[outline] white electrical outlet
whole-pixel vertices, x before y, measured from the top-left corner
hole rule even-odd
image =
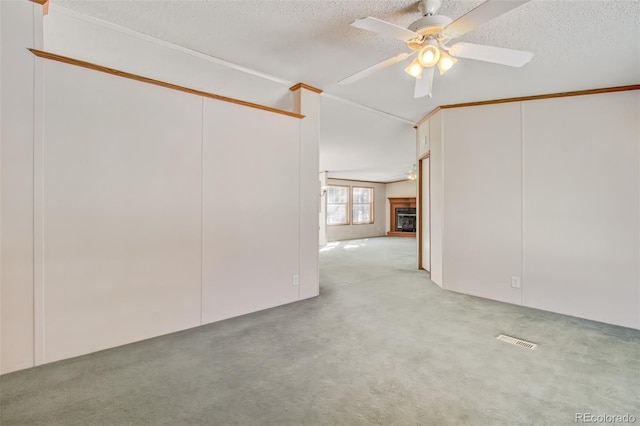
[[[514,276],[512,276],[511,281],[511,287],[514,288],[521,288],[521,286],[520,277]]]
[[[295,274],[297,275],[293,275],[292,285],[294,286],[298,286],[299,284],[299,275]]]

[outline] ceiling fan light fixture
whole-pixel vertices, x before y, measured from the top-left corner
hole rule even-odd
[[[411,76],[415,78],[421,78],[423,69],[422,65],[420,63],[416,57],[405,69],[405,72]]]
[[[427,68],[433,66],[437,64],[440,58],[441,54],[440,50],[434,44],[430,44],[422,48],[418,55],[418,60],[423,67]]]
[[[442,75],[447,71],[453,67],[453,66],[457,61],[457,59],[449,55],[446,52],[442,51],[441,54],[440,59],[437,64],[438,68],[440,72],[440,75]]]
[[[413,165],[412,165],[407,174],[407,178],[410,180],[416,180],[417,178],[417,171],[416,164],[415,164]]]

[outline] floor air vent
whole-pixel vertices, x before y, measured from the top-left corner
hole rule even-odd
[[[533,343],[525,341],[512,337],[500,334],[497,338],[498,340],[529,349],[533,349],[538,345]]]

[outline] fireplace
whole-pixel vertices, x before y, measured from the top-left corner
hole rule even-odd
[[[393,236],[414,237],[416,234],[417,223],[416,206],[416,198],[410,197],[405,198],[389,198],[390,208],[390,230],[386,235]]]
[[[416,232],[416,208],[395,208],[395,221],[396,225],[395,230],[397,232]]]

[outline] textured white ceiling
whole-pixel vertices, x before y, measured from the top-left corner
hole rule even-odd
[[[301,81],[324,90],[329,94],[415,122],[438,105],[480,100],[632,84],[640,82],[640,2],[609,0],[551,1],[533,0],[460,38],[464,41],[532,51],[534,59],[522,68],[513,68],[463,59],[444,76],[435,76],[433,98],[412,99],[414,79],[403,72],[404,64],[398,64],[349,86],[338,86],[337,81],[381,60],[407,50],[402,42],[350,27],[352,20],[367,16],[373,16],[405,27],[420,17],[415,0],[357,1],[280,1],[276,0],[258,1],[153,1],[53,0],[54,4],[91,16],[243,66],[293,82]],[[357,136],[352,123],[339,119],[340,103],[324,98],[321,138],[321,169],[343,172],[331,174],[339,177],[358,176],[375,180],[393,180],[404,175],[392,172],[393,164],[379,165],[378,150],[366,149],[374,146],[394,150],[399,139],[405,168],[415,161],[411,135],[406,134],[407,123],[381,120],[389,125],[366,137]],[[439,13],[455,19],[482,2],[467,0],[445,0]],[[360,125],[371,125],[383,115],[369,121],[353,118]],[[359,159],[347,154],[360,153]],[[377,171],[357,173],[364,169]],[[393,131],[401,132],[394,139]]]

